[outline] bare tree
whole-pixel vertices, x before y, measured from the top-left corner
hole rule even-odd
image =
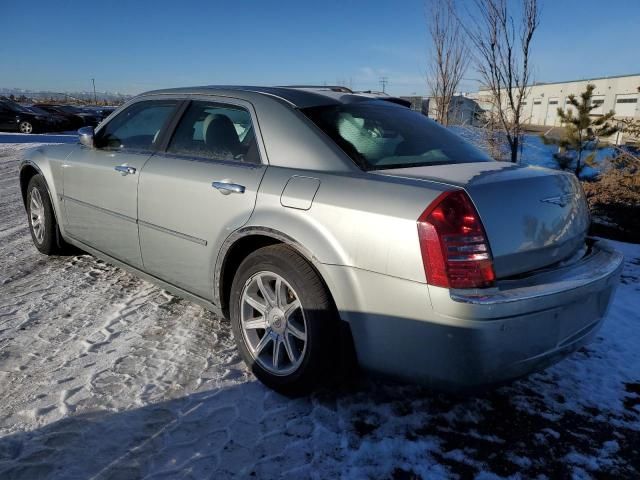
[[[431,91],[431,95],[435,105],[435,114],[437,122],[448,126],[451,101],[467,69],[469,62],[469,55],[465,43],[464,33],[460,31],[452,9],[451,0],[427,0],[426,9],[429,28],[429,38],[431,46],[427,76],[427,83]]]
[[[621,125],[621,131],[626,135],[633,138],[640,140],[640,120],[632,118],[619,118],[618,121]]]
[[[462,29],[466,32],[475,49],[476,67],[484,84],[491,94],[492,107],[504,131],[510,150],[512,163],[518,162],[518,152],[522,137],[523,111],[523,102],[526,98],[531,75],[530,57],[532,40],[540,22],[540,9],[539,0],[522,0],[519,8],[514,6],[515,0],[474,0],[465,20],[456,15]]]

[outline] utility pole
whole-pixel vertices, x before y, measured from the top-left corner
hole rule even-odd
[[[387,77],[381,77],[379,82],[380,82],[382,88],[382,92],[385,93],[386,93],[386,87],[389,82]]]
[[[95,84],[95,78],[90,79],[92,80],[94,96],[94,104],[97,105],[97,100]]]

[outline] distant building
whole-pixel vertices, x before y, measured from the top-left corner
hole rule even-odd
[[[449,108],[449,125],[477,125],[482,115],[483,110],[475,99],[463,94],[453,96]],[[412,96],[407,96],[402,98],[411,102],[411,108],[422,113],[431,118],[436,118],[436,103],[434,97]]]
[[[532,125],[549,126],[560,126],[560,120],[557,114],[558,108],[569,109],[573,108],[568,102],[568,96],[573,93],[577,98],[585,90],[588,83],[596,86],[591,102],[598,106],[592,111],[592,115],[597,116],[613,110],[617,118],[633,118],[640,119],[639,97],[640,93],[640,74],[596,78],[562,82],[544,83],[538,83],[528,88],[523,110],[525,122]],[[490,101],[490,91],[481,89],[474,96],[487,110],[491,110]]]
[[[411,109],[422,113],[428,116],[428,112],[429,98],[422,96],[417,96],[401,96],[400,98],[407,101],[411,102]]]
[[[453,96],[449,107],[449,125],[463,125],[476,126],[482,120],[482,114],[484,110],[475,99],[463,94]],[[435,116],[435,103],[432,99],[430,103],[433,105],[432,110],[429,115],[431,117]]]

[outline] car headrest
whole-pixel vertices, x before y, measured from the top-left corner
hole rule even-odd
[[[234,155],[240,153],[241,145],[237,133],[232,121],[226,115],[220,114],[210,114],[203,120],[203,137],[206,145],[219,151],[227,151]]]

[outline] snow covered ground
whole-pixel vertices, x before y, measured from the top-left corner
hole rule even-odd
[[[627,256],[623,277],[607,320],[595,342],[545,372],[488,393],[463,397],[438,394],[421,388],[368,378],[343,389],[319,392],[308,398],[291,400],[267,390],[246,371],[236,351],[229,326],[224,320],[129,274],[86,255],[46,258],[32,246],[17,182],[17,162],[29,144],[0,144],[0,479],[78,478],[113,479],[231,478],[452,478],[595,477],[640,478],[640,245],[615,244]]]

